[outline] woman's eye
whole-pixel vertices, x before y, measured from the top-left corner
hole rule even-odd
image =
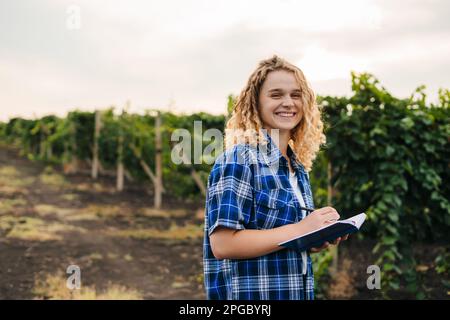
[[[292,95],[292,98],[296,99],[300,99],[300,95]]]
[[[278,94],[274,94],[276,95],[271,95],[272,98],[278,98],[281,96]]]

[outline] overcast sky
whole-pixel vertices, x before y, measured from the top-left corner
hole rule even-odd
[[[450,1],[442,0],[414,1],[396,0],[377,1],[361,0],[340,1],[260,0],[255,1],[235,0],[124,1],[76,0],[0,0],[0,120],[6,120],[14,116],[33,117],[52,113],[62,115],[73,109],[91,110],[112,105],[122,107],[127,100],[131,101],[131,111],[139,112],[149,108],[158,108],[180,112],[205,111],[216,114],[225,112],[227,94],[238,94],[260,60],[278,54],[301,68],[317,93],[323,95],[350,95],[350,70],[372,72],[393,95],[407,97],[418,85],[425,84],[432,102],[439,87],[450,88]]]

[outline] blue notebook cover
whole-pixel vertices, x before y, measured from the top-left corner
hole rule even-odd
[[[305,251],[311,248],[320,248],[326,241],[330,242],[340,237],[357,232],[365,221],[366,215],[365,213],[361,213],[350,218],[343,220],[339,220],[324,227],[306,234],[286,241],[278,244],[281,246],[299,251]]]

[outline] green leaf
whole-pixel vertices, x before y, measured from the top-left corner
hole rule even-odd
[[[392,245],[396,243],[397,242],[397,238],[391,237],[383,237],[382,239],[382,243],[385,245]]]
[[[396,281],[391,281],[390,280],[389,285],[392,289],[397,290],[400,288],[400,284]]]

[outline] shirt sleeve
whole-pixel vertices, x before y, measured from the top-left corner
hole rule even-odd
[[[219,226],[237,230],[245,229],[245,225],[249,222],[253,204],[252,173],[249,164],[242,161],[236,161],[240,158],[236,156],[237,148],[232,151],[223,153],[216,161],[214,165],[208,180],[207,199],[206,215],[208,227],[208,235],[211,235],[215,229]]]

